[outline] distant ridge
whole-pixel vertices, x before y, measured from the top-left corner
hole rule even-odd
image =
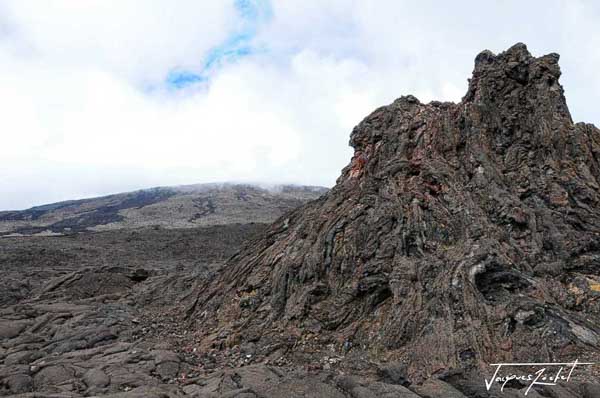
[[[43,205],[20,211],[0,211],[0,236],[39,235],[49,235],[143,227],[184,228],[235,223],[270,223],[286,212],[325,193],[327,188],[315,186],[244,184],[231,183],[210,183],[167,187],[158,187],[88,199],[72,200]]]

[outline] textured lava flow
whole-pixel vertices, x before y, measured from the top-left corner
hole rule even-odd
[[[494,361],[554,361],[598,354],[600,342],[600,191],[600,131],[591,124],[573,123],[561,88],[557,53],[534,58],[521,43],[496,56],[487,50],[477,56],[468,91],[460,103],[422,102],[408,95],[374,111],[352,131],[350,142],[356,152],[331,191],[274,223],[268,231],[231,260],[223,273],[200,290],[198,300],[188,312],[196,323],[203,346],[222,350],[238,344],[255,343],[258,357],[271,358],[274,352],[319,354],[311,340],[322,346],[332,343],[340,353],[361,352],[374,358],[407,360],[411,377],[426,376],[447,368],[480,369]]]

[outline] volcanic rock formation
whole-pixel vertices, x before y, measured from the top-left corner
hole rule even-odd
[[[594,125],[573,122],[559,81],[560,71],[557,53],[534,58],[521,43],[500,54],[485,51],[478,55],[466,95],[460,103],[422,102],[408,95],[374,111],[353,130],[350,141],[355,154],[330,192],[276,221],[263,236],[231,259],[222,273],[199,289],[198,299],[187,311],[197,328],[204,348],[225,352],[228,347],[253,345],[256,359],[272,361],[288,356],[313,362],[333,350],[338,356],[377,361],[405,361],[408,374],[414,381],[452,370],[489,370],[489,363],[511,361],[561,361],[600,358],[600,141],[600,132]]]

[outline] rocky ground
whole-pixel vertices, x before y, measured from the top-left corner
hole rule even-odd
[[[228,258],[265,229],[264,224],[239,224],[195,229],[171,230],[151,228],[53,237],[4,238],[0,240],[0,265],[2,269],[0,313],[0,395],[30,397],[120,396],[127,397],[382,397],[463,396],[458,390],[441,380],[431,380],[421,385],[410,386],[402,365],[369,363],[360,358],[350,358],[356,369],[340,367],[345,354],[334,347],[322,347],[331,353],[324,362],[320,357],[296,363],[279,351],[270,361],[256,361],[253,345],[233,346],[225,353],[218,349],[202,349],[189,328],[184,309],[193,306],[194,293],[199,281],[210,280]]]
[[[178,381],[186,374],[192,375],[196,362],[184,362],[174,343],[184,331],[168,329],[166,311],[181,302],[197,280],[202,280],[221,267],[224,260],[238,249],[243,241],[265,228],[260,224],[246,224],[182,230],[145,229],[52,237],[5,238],[0,241],[0,266],[2,270],[0,306],[0,395],[36,392],[36,396],[85,396],[124,392],[141,387],[147,388],[160,386],[171,394],[183,394]]]
[[[231,345],[227,348],[203,348],[189,326],[192,321],[185,310],[193,307],[198,282],[212,279],[229,257],[265,230],[264,224],[240,224],[195,229],[173,230],[149,228],[53,237],[0,238],[0,265],[3,271],[0,288],[0,396],[47,397],[109,396],[118,397],[348,397],[444,397],[485,396],[483,379],[473,379],[470,384],[460,386],[463,392],[452,386],[452,374],[441,375],[419,384],[410,384],[404,364],[392,362],[375,362],[332,346],[317,346],[318,355],[294,359],[286,349],[274,351],[270,358],[259,359],[254,344]],[[591,385],[579,386],[592,391],[587,395],[568,395],[548,395],[560,397],[595,396]],[[506,397],[523,396],[513,388],[500,396]]]

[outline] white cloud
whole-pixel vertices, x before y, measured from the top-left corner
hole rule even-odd
[[[227,180],[301,183],[331,185],[352,154],[347,145],[350,129],[373,109],[405,94],[414,94],[422,100],[459,100],[465,91],[474,56],[485,47],[498,52],[519,41],[525,41],[535,55],[555,51],[562,54],[563,81],[574,118],[598,123],[597,98],[600,81],[596,73],[600,52],[600,28],[595,22],[600,12],[592,2],[456,2],[448,3],[380,2],[283,0],[272,3],[272,19],[261,26],[251,42],[257,51],[210,72],[210,81],[178,91],[164,87],[165,78],[173,68],[200,72],[210,51],[233,36],[243,24],[232,3],[187,1],[4,1],[0,6],[0,101],[3,116],[0,120],[0,209],[17,208],[53,201],[153,186]]]
[[[31,60],[38,60],[69,68],[101,67],[114,74],[120,74],[134,81],[163,78],[166,70],[179,66],[187,68],[201,65],[203,55],[213,46],[224,38],[237,22],[237,17],[232,3],[216,1],[183,1],[178,3],[162,0],[89,0],[82,1],[64,0],[9,0],[3,2],[3,18],[10,31],[9,38],[20,52]]]

